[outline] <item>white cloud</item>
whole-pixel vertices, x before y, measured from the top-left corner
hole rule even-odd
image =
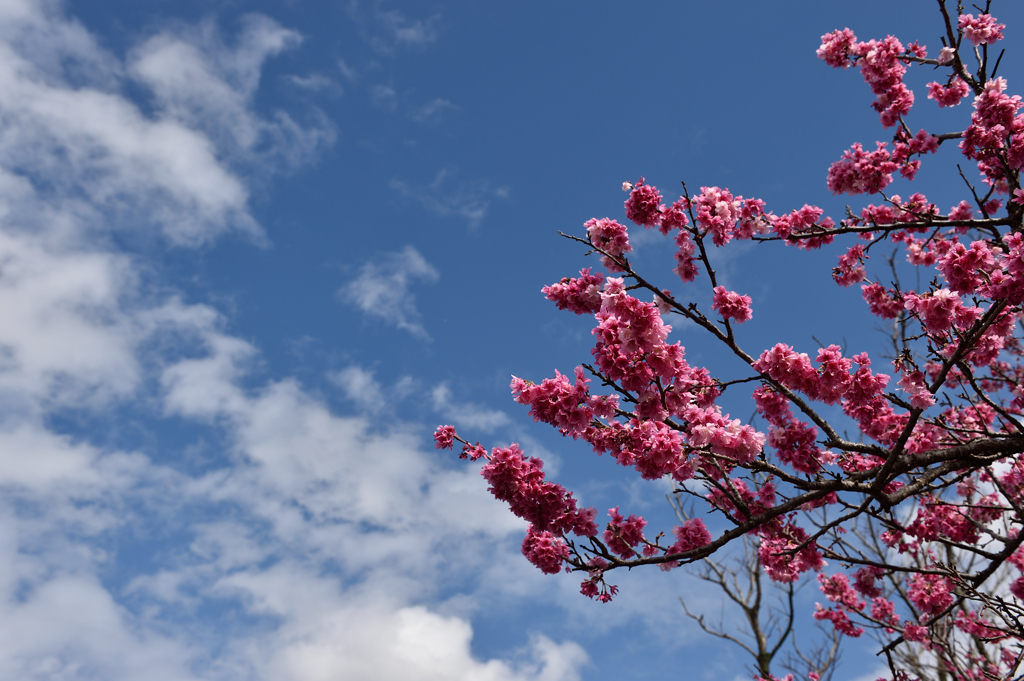
[[[296,47],[302,40],[298,34],[263,16],[249,15],[243,21],[243,27],[232,49],[224,45],[213,25],[208,23],[197,28],[159,33],[135,49],[127,66],[133,78],[151,88],[162,116],[204,131],[219,143],[222,152],[227,151],[247,161],[253,156],[285,161],[289,166],[297,166],[335,139],[333,127],[322,116],[311,126],[302,128],[284,111],[276,111],[269,119],[259,115],[252,109],[252,98],[258,88],[263,61],[283,51]]]
[[[338,59],[337,66],[342,75],[351,83],[353,83],[357,80],[359,75],[358,71],[342,59]]]
[[[385,255],[377,262],[368,262],[363,265],[358,276],[338,291],[343,300],[356,306],[366,314],[383,320],[418,337],[429,338],[429,334],[419,321],[419,314],[416,308],[415,297],[411,290],[413,282],[420,281],[432,284],[438,280],[439,274],[413,246],[406,246],[402,251]]]
[[[386,425],[361,417],[338,415],[291,378],[259,384],[248,372],[259,360],[258,348],[230,333],[228,322],[212,307],[182,301],[164,281],[152,285],[150,263],[117,249],[111,231],[156,229],[175,246],[200,246],[231,230],[260,232],[249,212],[246,176],[256,165],[289,154],[281,140],[298,140],[302,158],[324,128],[289,128],[287,115],[259,115],[252,104],[264,60],[299,41],[299,36],[265,19],[250,17],[236,41],[226,47],[210,25],[161,32],[139,45],[126,62],[104,51],[83,27],[61,14],[61,4],[13,2],[0,3],[0,317],[0,609],[0,679],[315,679],[332,678],[573,681],[587,658],[577,645],[536,636],[515,662],[474,656],[470,621],[432,606],[442,589],[473,595],[483,562],[515,560],[522,523],[489,497],[475,469],[442,466],[426,436],[393,419]],[[342,294],[366,312],[422,336],[410,284],[437,280],[437,271],[412,247],[365,266]],[[114,424],[112,440],[135,428],[156,432],[135,451],[121,449],[101,437],[70,437],[52,424],[67,415]],[[156,114],[146,113],[120,91],[127,75],[153,90]],[[216,452],[199,466],[185,456],[189,429],[203,432]],[[397,23],[394,40],[426,41],[415,24]],[[350,386],[373,379],[353,370],[340,377]],[[553,583],[530,571],[536,594]],[[165,443],[159,430],[176,430]]]
[[[454,402],[450,390],[446,384],[440,384],[433,389],[431,393],[434,409],[444,418],[458,426],[476,431],[491,432],[500,427],[508,426],[511,422],[507,414],[501,411],[488,409],[474,404]]]
[[[331,380],[341,387],[346,396],[359,410],[373,413],[382,410],[386,404],[382,387],[376,380],[373,373],[357,366],[349,366],[331,375]]]
[[[287,80],[297,87],[316,92],[324,90],[339,90],[337,84],[329,78],[320,74],[314,73],[307,76],[290,75]]]
[[[373,105],[387,112],[392,113],[397,110],[397,94],[393,87],[382,85],[375,85],[370,90],[371,100]]]
[[[410,18],[403,12],[396,9],[386,10],[380,7],[381,3],[374,0],[367,2],[352,0],[349,4],[349,16],[361,27],[363,39],[376,51],[383,54],[390,54],[401,48],[417,48],[433,43],[438,39],[441,16],[436,14],[426,19]]]
[[[436,98],[417,107],[411,107],[408,114],[411,119],[419,123],[434,123],[440,120],[446,111],[459,109],[454,103],[442,98]]]
[[[465,219],[471,228],[477,227],[485,217],[493,198],[508,199],[510,189],[504,186],[494,187],[486,180],[454,184],[448,181],[455,173],[449,169],[442,169],[435,176],[434,180],[425,186],[413,185],[403,180],[393,179],[389,184],[391,188],[404,198],[414,200],[431,213],[441,217],[456,216]]]

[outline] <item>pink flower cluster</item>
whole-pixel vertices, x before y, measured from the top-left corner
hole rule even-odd
[[[819,222],[823,212],[822,208],[805,204],[802,208],[782,216],[769,215],[769,219],[775,235],[786,240],[788,244],[794,244],[803,249],[814,249],[831,243],[834,237],[829,232],[834,226],[834,221],[827,217]]]
[[[677,264],[673,271],[677,274],[684,283],[689,283],[693,281],[699,273],[694,256],[696,246],[686,231],[680,230],[677,234],[675,240],[677,250],[674,255]]]
[[[919,57],[925,57],[924,49],[914,43],[905,49],[900,41],[891,35],[881,41],[858,42],[853,32],[846,28],[822,36],[822,43],[817,52],[818,56],[834,68],[844,68],[853,63],[857,63],[863,77],[877,97],[872,107],[880,112],[883,127],[892,127],[901,117],[909,112],[914,102],[914,94],[903,84],[903,77],[906,71],[906,56],[911,55]]]
[[[967,308],[963,305],[959,295],[948,289],[939,289],[932,292],[927,292],[920,295],[909,291],[903,295],[905,309],[918,317],[927,331],[931,333],[944,333],[954,326],[959,329],[964,330],[968,328],[981,317],[981,310],[976,307]]]
[[[840,264],[833,271],[833,278],[839,286],[848,287],[861,282],[865,279],[866,273],[863,262],[867,257],[863,246],[859,244],[855,244],[843,255],[839,257]]]
[[[720,313],[725,320],[732,319],[738,323],[742,323],[752,318],[751,303],[751,297],[726,290],[724,286],[716,286],[714,290],[712,308]]]
[[[926,409],[935,404],[935,399],[925,382],[925,378],[923,372],[919,371],[905,372],[898,382],[898,386],[910,396],[910,406],[916,409]]]
[[[584,370],[581,365],[575,369],[575,383],[570,383],[568,378],[557,371],[554,378],[545,379],[538,386],[513,376],[510,386],[517,403],[530,406],[530,414],[535,421],[542,421],[558,428],[561,433],[576,439],[588,428],[595,417],[610,418],[615,415],[618,404],[618,397],[614,395],[600,396],[590,396],[587,385],[590,381],[584,375]]]
[[[579,509],[573,496],[560,485],[546,481],[541,460],[534,457],[526,458],[514,442],[509,448],[493,448],[488,463],[482,467],[481,474],[489,483],[489,492],[498,499],[509,503],[512,512],[532,524],[523,545],[523,554],[546,573],[557,572],[563,558],[568,554],[561,536],[571,531],[579,536],[594,537],[598,532],[594,522],[595,508]]]
[[[643,530],[647,523],[643,518],[632,514],[627,518],[623,518],[616,507],[608,510],[608,514],[611,519],[603,534],[604,541],[610,550],[622,558],[627,559],[637,556],[634,548],[644,541]]]
[[[937,267],[944,276],[953,291],[959,294],[971,294],[988,279],[995,266],[995,256],[992,250],[984,241],[973,241],[968,248],[958,242],[950,244],[947,251],[937,262]]]
[[[709,448],[712,453],[742,465],[750,461],[761,452],[766,438],[751,426],[742,424],[738,419],[729,419],[728,415],[723,416],[718,406],[702,408],[696,405],[691,405],[681,414],[687,423],[687,442],[695,448]],[[720,467],[724,462],[719,461],[713,468]]]
[[[542,292],[548,300],[555,302],[559,310],[566,309],[576,314],[593,314],[599,311],[601,303],[601,290],[605,277],[602,273],[592,274],[590,268],[582,268],[578,278],[563,278],[557,283],[542,288]]]
[[[970,87],[962,80],[955,75],[948,84],[944,85],[933,81],[927,85],[928,89],[928,98],[934,100],[941,107],[950,107],[958,105],[964,97],[970,94]]]
[[[713,243],[717,246],[724,246],[734,238],[749,239],[755,234],[764,233],[769,226],[763,210],[764,202],[758,199],[745,199],[741,196],[735,198],[728,190],[714,187],[701,187],[701,192],[691,202],[696,214],[697,225],[706,233],[711,233]]]
[[[626,217],[638,225],[650,228],[659,225],[662,211],[664,207],[661,203],[662,196],[655,186],[644,184],[644,178],[641,179],[633,186],[625,203]]]
[[[958,27],[969,41],[975,46],[992,44],[997,41],[1003,39],[1003,31],[1005,24],[996,23],[996,19],[991,14],[980,14],[976,19],[971,13],[958,16]]]
[[[1024,235],[1016,233],[1005,237],[1004,242],[1009,249],[1004,258],[997,261],[998,267],[988,273],[989,279],[988,284],[980,289],[981,293],[997,300],[1004,300],[1010,305],[1018,305],[1024,302]]]
[[[957,542],[972,544],[976,543],[979,537],[978,529],[971,517],[955,505],[944,503],[932,497],[927,497],[922,500],[915,518],[906,528],[906,533],[923,541],[932,541],[939,538],[947,538]]]
[[[1024,117],[1016,115],[1021,106],[1021,97],[1017,95],[1011,96],[1005,94],[1006,80],[1000,77],[986,82],[984,91],[975,100],[970,126],[964,131],[960,147],[966,157],[977,161],[979,169],[988,181],[1003,191],[1007,191],[1006,182],[1006,165],[1012,170],[1018,170],[1024,167]]]
[[[840,573],[827,578],[824,574],[818,574],[819,588],[829,601],[836,604],[833,608],[825,609],[818,603],[814,615],[815,619],[832,621],[835,628],[842,634],[855,638],[860,636],[864,630],[853,625],[846,613],[862,611],[865,606],[865,602],[859,599],[858,594],[850,584],[846,575]]]
[[[769,434],[767,443],[775,449],[777,458],[800,473],[814,474],[820,471],[828,457],[816,445],[818,429],[794,418],[787,399],[780,393],[766,386],[761,386],[754,390],[753,395],[758,413],[769,422]]]
[[[644,177],[634,185],[627,183],[623,186],[629,188],[630,193],[625,203],[625,210],[627,218],[639,225],[648,228],[657,227],[662,234],[667,234],[674,230],[680,230],[689,225],[689,219],[685,212],[689,206],[689,202],[682,196],[671,207],[667,208],[661,203],[662,196],[655,186],[644,184]]]
[[[671,554],[683,553],[705,546],[711,542],[712,538],[703,521],[697,517],[686,520],[681,526],[676,526],[672,531],[677,541],[667,550]]]
[[[888,289],[878,283],[862,284],[862,296],[867,303],[872,314],[883,319],[896,319],[904,308],[902,301],[892,289]]]
[[[886,143],[878,141],[876,151],[866,152],[860,143],[856,143],[844,153],[841,159],[831,164],[827,174],[827,187],[835,194],[848,194],[852,195],[876,193],[888,186],[892,181],[892,173],[899,169],[899,164],[892,161],[890,152],[886,148]]]
[[[521,550],[523,555],[533,564],[546,574],[558,574],[561,570],[565,561],[570,555],[568,545],[559,537],[548,531],[538,531],[531,525],[522,543]]]
[[[602,264],[611,271],[616,272],[623,271],[623,268],[615,262],[624,254],[632,251],[632,247],[628,241],[628,234],[625,226],[610,218],[592,218],[584,224],[590,243],[606,254],[601,257]]]
[[[849,373],[852,363],[850,359],[842,357],[840,348],[835,345],[820,349],[817,357],[820,367],[816,371],[811,365],[810,359],[806,353],[796,353],[791,346],[780,343],[762,353],[759,359],[752,365],[754,369],[765,374],[790,389],[804,393],[813,399],[822,401],[828,404],[835,404],[845,397],[854,384],[854,376]]]
[[[705,497],[711,506],[727,514],[735,521],[742,522],[762,514],[775,505],[776,497],[776,491],[774,483],[770,480],[763,483],[755,494],[742,478],[723,478],[720,482],[716,483],[711,490]]]
[[[974,216],[974,212],[970,204],[966,200],[962,200],[959,204],[951,209],[947,219],[952,220],[972,220]]]
[[[939,143],[938,138],[921,129],[912,137],[901,126],[897,131],[894,140],[894,150],[891,157],[892,162],[899,164],[900,174],[909,180],[913,180],[922,162],[918,159],[910,159],[914,156],[922,156],[929,153],[935,153],[938,149]]]
[[[908,596],[913,605],[920,611],[928,614],[935,615],[952,605],[955,599],[952,593],[953,586],[949,578],[939,574],[917,573],[912,575],[909,581]]]
[[[759,532],[761,537],[758,553],[764,572],[775,582],[790,583],[796,581],[801,574],[810,570],[818,571],[825,565],[817,546],[803,528],[791,523],[762,526]]]

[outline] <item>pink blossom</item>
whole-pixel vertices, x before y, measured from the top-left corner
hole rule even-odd
[[[905,372],[898,383],[899,387],[905,392],[910,395],[910,403],[913,408],[920,409],[926,409],[935,404],[935,399],[924,382],[924,375],[922,371]]]
[[[936,61],[940,65],[951,64],[954,60],[954,56],[956,53],[956,49],[950,46],[946,46],[941,49]]]
[[[768,215],[772,229],[778,237],[786,240],[787,244],[792,244],[804,249],[813,249],[832,242],[833,236],[827,232],[835,225],[831,218],[826,218],[818,222],[824,212],[821,208],[805,204],[802,208],[783,216]]]
[[[543,421],[556,427],[565,435],[572,436],[575,440],[588,428],[596,415],[607,417],[613,415],[619,399],[615,396],[603,398],[592,397],[587,388],[589,381],[585,376],[584,370],[581,365],[575,369],[575,383],[570,383],[569,378],[556,371],[556,377],[545,379],[538,385],[513,377],[510,386],[517,403],[530,406],[530,414],[535,421]]]
[[[850,609],[859,611],[865,607],[865,603],[859,599],[857,593],[850,584],[847,575],[838,573],[828,578],[823,574],[818,574],[819,589],[829,601]]]
[[[674,230],[680,230],[689,225],[689,219],[685,211],[689,205],[688,201],[681,196],[680,199],[673,203],[671,207],[667,209],[662,213],[659,227],[659,231],[663,234],[667,234]]]
[[[817,374],[810,362],[810,358],[804,353],[796,353],[791,346],[779,343],[769,350],[765,350],[757,361],[752,365],[755,370],[765,373],[782,384],[791,389],[807,393],[816,392]]]
[[[646,526],[646,521],[641,517],[632,514],[624,520],[616,507],[608,510],[608,514],[611,520],[603,534],[603,539],[608,548],[622,558],[627,559],[636,555],[634,548],[644,540],[642,529]]]
[[[893,626],[898,626],[900,621],[899,615],[895,614],[895,607],[892,601],[881,597],[877,597],[872,599],[871,614],[872,618]],[[887,628],[887,633],[892,633],[893,629]]]
[[[667,551],[671,554],[682,553],[705,546],[711,542],[712,538],[705,526],[704,522],[698,518],[692,518],[685,521],[681,526],[677,526],[673,528],[673,533],[677,540]]]
[[[957,319],[957,312],[963,308],[959,295],[947,289],[940,289],[933,292],[920,295],[913,293],[904,294],[904,308],[918,316],[926,330],[933,333],[945,333]]]
[[[903,631],[903,635],[906,640],[914,642],[922,642],[928,639],[928,628],[911,623],[907,623],[904,627]]]
[[[914,573],[909,580],[908,597],[917,609],[924,613],[935,615],[952,605],[955,599],[952,593],[952,583],[947,577],[937,574]]]
[[[691,240],[689,235],[686,231],[680,230],[677,234],[675,241],[678,249],[674,256],[677,262],[674,272],[686,283],[692,282],[699,273],[693,254],[697,248]]]
[[[582,268],[580,272],[580,277],[571,279],[567,277],[563,278],[557,283],[541,288],[546,298],[556,303],[559,310],[566,309],[577,314],[594,314],[600,309],[601,301],[601,287],[604,281],[604,275],[600,273],[592,274],[590,268]]]
[[[948,218],[951,220],[973,220],[974,214],[972,207],[966,200],[962,200],[959,204],[951,209]]]
[[[890,290],[877,283],[862,284],[862,296],[867,303],[872,314],[884,319],[895,319],[904,308],[902,301],[895,297],[895,291]]]
[[[1018,577],[1009,587],[1010,592],[1018,599],[1024,602],[1024,577]]]
[[[960,148],[966,157],[978,161],[978,167],[990,183],[1006,185],[1004,157],[1012,169],[1024,168],[1024,121],[1016,114],[1021,106],[1021,97],[1005,95],[1006,81],[999,76],[987,82],[981,95],[976,97],[970,126],[963,133]]]
[[[628,198],[625,203],[626,217],[638,225],[650,228],[659,224],[662,207],[660,203],[662,198],[656,187],[644,184],[644,178],[640,178],[639,182],[633,185]]]
[[[622,268],[612,258],[618,259],[624,254],[632,251],[632,247],[628,241],[628,234],[625,226],[612,219],[606,218],[598,219],[594,218],[587,221],[584,225],[591,243],[608,255],[602,255],[602,263],[611,271],[622,271]]]
[[[451,449],[454,443],[454,439],[456,435],[456,429],[451,425],[442,425],[437,428],[434,435],[435,443],[435,447],[439,449]]]
[[[723,246],[733,238],[736,224],[740,217],[741,198],[733,197],[729,190],[716,187],[701,187],[701,193],[692,199],[692,205],[696,213],[697,224],[707,233],[711,233],[713,243],[717,246]]]
[[[972,294],[985,280],[982,275],[987,275],[995,266],[994,254],[987,244],[981,241],[973,241],[969,249],[960,243],[954,243],[945,254],[937,261],[937,267],[949,283],[952,290],[959,294]]]
[[[817,51],[817,56],[834,68],[846,68],[851,65],[850,56],[851,51],[856,42],[856,38],[853,32],[848,28],[834,31],[821,37],[822,42]]]
[[[968,40],[974,45],[991,44],[1003,38],[1002,30],[1005,28],[1005,24],[996,23],[996,19],[991,14],[981,14],[976,18],[971,14],[959,15],[958,26]]]
[[[837,632],[855,639],[864,633],[864,629],[853,625],[845,611],[834,608],[825,609],[820,604],[816,604],[816,609],[813,616],[816,620],[831,620]]]
[[[459,459],[467,459],[474,461],[487,456],[487,452],[485,448],[478,443],[471,445],[467,443],[463,447]]]
[[[758,551],[764,571],[773,581],[785,583],[796,581],[800,574],[809,570],[819,570],[825,564],[815,543],[810,541],[806,531],[790,522],[777,529],[765,528]]]
[[[858,57],[858,65],[865,80],[871,86],[872,92],[878,97],[872,106],[881,114],[880,118],[884,127],[890,127],[895,124],[899,117],[909,112],[914,100],[914,94],[901,82],[907,66],[898,58],[904,51],[903,45],[892,35],[881,41],[872,40],[858,43],[851,49]]]
[[[732,319],[738,323],[742,323],[752,318],[751,303],[750,297],[726,290],[723,286],[716,286],[714,290],[712,308],[720,313],[725,320]]]
[[[884,142],[878,142],[876,151],[866,153],[860,143],[855,143],[850,150],[844,152],[842,158],[831,165],[827,175],[827,186],[835,194],[847,194],[854,195],[879,192],[892,182],[892,173],[898,169],[898,164],[891,161],[891,156]]]
[[[577,509],[576,500],[560,485],[545,481],[542,460],[535,458],[526,458],[514,442],[509,448],[493,448],[490,460],[481,470],[481,474],[490,484],[489,490],[497,499],[508,502],[513,513],[531,523],[533,529],[539,532],[551,530],[558,533],[573,532],[582,536],[595,536],[597,531],[593,521],[593,511]]]
[[[884,571],[878,567],[861,567],[855,574],[855,582],[853,588],[860,594],[868,598],[876,598],[881,595],[881,591],[876,584],[876,580],[880,578],[884,575]]]
[[[522,553],[528,560],[546,574],[557,574],[561,571],[564,560],[569,557],[569,549],[565,542],[548,531],[537,532],[531,526],[522,544]]]
[[[958,77],[954,77],[951,83],[943,85],[937,82],[932,82],[927,85],[929,94],[928,98],[934,100],[941,107],[950,107],[958,105],[964,97],[970,94],[970,87],[962,80]]]
[[[864,280],[866,273],[862,260],[868,257],[865,253],[862,245],[856,244],[849,249],[845,254],[839,257],[840,264],[833,271],[833,279],[841,286],[848,287]]]
[[[768,444],[776,449],[776,455],[779,460],[801,473],[814,474],[822,469],[821,457],[822,453],[815,445],[818,432],[817,428],[808,425],[798,420],[794,419],[780,427],[772,426],[769,430]]]
[[[957,542],[974,544],[979,537],[977,528],[968,516],[954,505],[940,502],[930,497],[926,497],[922,502],[915,518],[906,528],[906,533],[923,541],[930,541],[940,538],[947,538]]]

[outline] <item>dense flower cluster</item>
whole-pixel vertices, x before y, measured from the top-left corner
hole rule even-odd
[[[993,16],[988,14],[981,14],[976,18],[971,14],[966,14],[958,17],[958,27],[963,31],[963,35],[975,46],[992,44],[997,41],[1003,39],[1003,30],[1005,25],[997,22]]]
[[[752,319],[751,302],[750,296],[741,295],[727,290],[722,285],[714,288],[712,308],[720,313],[725,320],[732,319],[739,324]]]
[[[666,570],[707,558],[738,538],[754,542],[754,563],[770,580],[789,586],[815,572],[823,600],[812,615],[848,638],[871,632],[887,641],[894,678],[927,678],[933,673],[958,681],[1010,677],[1024,642],[1024,354],[1024,193],[1019,172],[1024,168],[1024,103],[987,62],[972,71],[964,59],[984,60],[1006,27],[989,14],[947,16],[944,46],[932,60],[923,46],[894,38],[860,41],[849,28],[824,35],[817,55],[835,69],[856,66],[870,87],[883,127],[894,129],[891,140],[852,145],[828,170],[825,184],[834,194],[872,195],[873,203],[850,209],[838,224],[813,204],[771,213],[763,200],[740,196],[723,187],[705,185],[669,204],[646,179],[624,184],[626,219],[672,238],[675,270],[689,292],[677,298],[632,269],[628,227],[607,216],[585,222],[586,241],[599,251],[606,274],[586,268],[541,290],[559,309],[593,317],[593,363],[534,382],[513,376],[510,391],[532,416],[649,480],[671,479],[680,498],[691,499],[710,513],[699,519],[680,509],[681,524],[654,535],[645,518],[611,508],[601,529],[593,508],[580,509],[571,492],[545,478],[541,460],[527,457],[516,445],[487,451],[443,425],[433,435],[439,449],[462,443],[462,457],[487,460],[481,471],[493,495],[530,524],[521,552],[543,572],[585,571],[580,593],[606,603],[618,593],[604,578],[613,570],[655,564]],[[733,325],[752,321],[754,299],[717,284],[717,252],[738,240],[784,243],[808,250],[843,244],[831,277],[840,287],[860,286],[863,310],[885,325],[890,374],[873,370],[870,355],[823,344],[811,355],[783,342],[744,348]],[[968,182],[946,215],[922,193],[883,194],[893,183],[914,181],[926,155],[956,152],[954,138],[962,155],[976,163],[986,188]],[[915,62],[939,71],[927,94],[942,109],[974,96],[970,124],[960,133],[913,132],[907,121],[915,99],[903,77]],[[707,367],[690,365],[682,344],[669,338],[678,325],[705,333],[726,350],[710,361],[734,362],[716,379]],[[755,414],[747,424],[725,412],[719,400],[725,390],[754,400]],[[776,679],[762,667],[758,678]],[[817,681],[823,668],[806,674]]]

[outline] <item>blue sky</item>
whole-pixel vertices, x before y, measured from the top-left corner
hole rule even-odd
[[[885,139],[858,73],[832,71],[813,54],[823,33],[849,25],[862,40],[892,34],[937,48],[940,24],[932,2],[858,2],[558,3],[107,0],[96,2],[1,0],[0,10],[0,465],[0,679],[367,679],[564,680],[598,678],[749,678],[746,661],[699,632],[681,613],[678,596],[729,621],[716,596],[679,571],[617,575],[623,595],[608,606],[580,597],[577,576],[543,576],[518,554],[524,526],[488,495],[476,468],[432,448],[432,429],[442,421],[492,445],[518,441],[586,504],[641,514],[668,529],[672,522],[663,484],[645,483],[531,422],[508,394],[509,374],[539,380],[589,359],[588,321],[554,310],[539,288],[592,263],[556,230],[579,234],[589,217],[623,217],[621,182],[644,176],[670,194],[680,180],[762,198],[778,214],[812,202],[839,219],[845,204],[825,188],[825,170],[852,142]],[[839,248],[813,254],[773,246],[727,248],[717,262],[726,285],[754,298],[754,317],[740,337],[753,352],[782,340],[809,352],[819,339],[878,354],[885,346],[855,291],[836,288],[829,277]],[[923,95],[930,74],[910,72],[919,97],[912,124],[940,132],[966,125],[970,105],[939,113]],[[668,241],[637,234],[635,263],[676,292]],[[925,166],[916,187],[945,208],[964,198],[949,175],[956,149],[943,149],[946,175]],[[676,328],[691,360],[726,378],[738,371],[693,329]],[[1017,44],[1021,5],[995,5],[1011,50]],[[875,664],[852,645],[837,679],[858,678]],[[743,419],[753,410],[741,394],[725,405]],[[809,623],[816,591],[811,585],[801,595]],[[1012,59],[1002,67],[1013,88],[1020,66]],[[707,304],[711,294],[695,285],[693,299]]]

